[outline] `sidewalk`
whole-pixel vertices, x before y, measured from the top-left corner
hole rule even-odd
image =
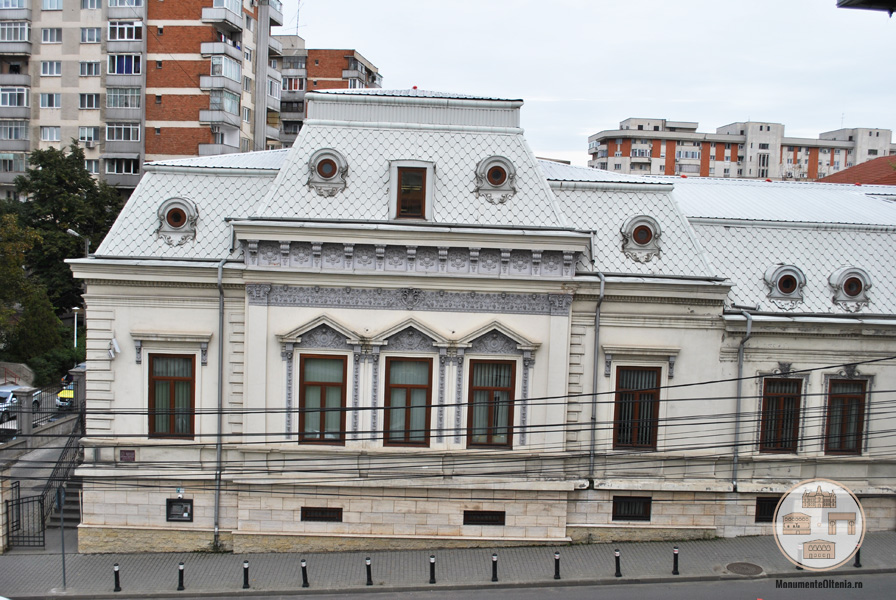
[[[462,549],[423,551],[249,554],[170,553],[81,555],[72,553],[66,536],[67,589],[62,591],[61,555],[58,548],[59,529],[47,530],[49,549],[38,553],[15,550],[0,557],[0,594],[15,598],[35,598],[58,594],[76,598],[131,598],[176,593],[179,561],[185,562],[185,597],[212,596],[222,594],[253,594],[334,591],[380,591],[446,588],[481,588],[485,586],[600,584],[641,582],[688,581],[747,578],[728,569],[730,563],[750,563],[763,569],[756,577],[787,577],[802,576],[855,579],[861,574],[896,571],[896,532],[867,533],[861,556],[862,568],[854,568],[852,560],[837,570],[820,573],[796,570],[778,549],[772,536],[680,542],[679,576],[672,576],[672,543],[661,542],[582,545],[577,546],[502,548],[497,550],[499,583],[491,583],[491,549]],[[113,594],[113,563],[119,563],[122,593]],[[303,591],[299,559],[307,560],[310,587]],[[436,585],[429,585],[429,554],[436,555]],[[372,558],[373,587],[366,586],[365,556]],[[250,564],[250,590],[242,590],[244,559]],[[554,550],[561,553],[561,580],[554,580]],[[615,578],[614,551],[620,549],[622,578]]]

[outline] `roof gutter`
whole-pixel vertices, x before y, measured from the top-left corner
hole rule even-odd
[[[223,269],[228,257],[223,257],[217,265],[217,284],[219,295],[218,324],[218,361],[217,384],[217,413],[215,491],[214,498],[214,535],[213,548],[216,552],[221,550],[219,533],[220,513],[220,503],[222,472],[222,438],[223,416],[223,390],[224,336],[224,302]]]

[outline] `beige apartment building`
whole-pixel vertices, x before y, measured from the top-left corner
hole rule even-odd
[[[74,138],[85,150],[87,170],[129,194],[140,179],[145,160],[280,148],[280,45],[270,34],[272,26],[283,25],[281,0],[179,0],[170,3],[145,0],[0,0],[0,194],[12,195],[14,178],[25,171],[29,151],[67,145]]]
[[[892,132],[887,129],[864,128],[840,129],[820,134],[819,139],[786,137],[784,124],[753,121],[737,122],[717,128],[715,133],[697,132],[698,123],[644,118],[630,118],[621,122],[618,130],[607,130],[591,135],[588,140],[589,166],[621,173],[643,175],[681,175],[705,177],[753,178],[783,180],[815,180],[879,157],[896,153],[896,144],[892,144]]]

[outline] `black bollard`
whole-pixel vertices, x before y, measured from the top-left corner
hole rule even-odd
[[[859,548],[856,552],[854,564],[853,566],[856,568],[861,568],[862,566],[860,556],[861,552],[861,548]]]
[[[243,560],[243,589],[247,589],[250,587],[249,582],[249,564],[248,560]]]
[[[616,569],[615,573],[615,577],[622,577],[620,561],[620,553],[618,549],[614,549],[615,559],[615,565]]]
[[[371,586],[373,585],[371,566],[371,560],[368,556],[365,560],[366,566],[366,570],[367,578],[366,585]]]
[[[178,586],[176,590],[181,591],[185,590],[184,581],[184,563],[180,562],[178,566]]]
[[[673,566],[672,575],[680,575],[678,566],[679,562],[679,550],[678,546],[673,546]]]
[[[554,579],[561,579],[560,572],[560,555],[559,551],[555,551],[554,556]]]
[[[430,562],[430,577],[429,584],[436,584],[435,571],[435,555],[431,555],[429,560]]]
[[[114,575],[114,592],[121,592],[120,581],[120,577],[119,570],[120,568],[118,563],[115,563],[113,567]]]
[[[301,559],[300,564],[301,564],[302,578],[303,582],[301,587],[305,588],[309,587],[309,584],[307,572],[307,564],[305,559]]]
[[[496,553],[493,553],[492,558],[492,577],[491,582],[497,582],[499,581],[497,573],[497,565],[498,557]]]

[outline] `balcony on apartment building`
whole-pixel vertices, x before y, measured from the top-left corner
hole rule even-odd
[[[31,75],[14,73],[0,73],[0,86],[21,87],[31,87]]]
[[[224,143],[212,143],[210,144],[198,144],[198,152],[200,156],[214,156],[218,155],[240,153],[240,147]]]
[[[0,139],[0,154],[14,152],[28,152],[30,149],[30,140],[26,138],[22,139]],[[26,136],[27,132],[25,132]]]
[[[301,129],[301,122],[286,122],[284,121],[282,125],[282,129],[280,133],[280,141],[284,147],[291,147],[295,141],[299,132]]]
[[[232,79],[228,77],[217,75],[200,75],[200,89],[204,91],[217,90],[226,90],[238,95],[242,92],[240,84]]]
[[[215,110],[203,109],[199,111],[199,122],[201,125],[222,126],[230,126],[238,129],[240,126],[240,119],[239,115],[228,112],[224,110]]]
[[[269,56],[283,56],[283,46],[281,42],[271,35],[268,40],[269,43],[268,48],[269,52]]]
[[[244,57],[241,47],[234,42],[230,41],[222,41],[220,42],[205,42],[201,43],[200,52],[203,57],[207,57],[215,55],[224,55],[242,63]]]
[[[240,0],[214,0],[212,7],[203,7],[201,15],[201,22],[213,25],[223,30],[233,32],[242,31],[243,26],[242,5]]]
[[[259,4],[269,6],[269,16],[272,26],[282,26],[284,22],[283,15],[282,2],[279,0],[259,0]]]
[[[267,140],[271,140],[278,141],[280,140],[280,131],[279,127],[274,126],[270,125],[265,125],[265,136]]]
[[[4,2],[0,2],[0,19],[5,21],[9,20],[14,21],[32,21],[31,0],[23,0],[11,1],[7,0]]]
[[[30,31],[27,36],[16,36],[22,39],[0,40],[0,55],[7,56],[30,56],[32,53],[32,44],[29,39],[30,35]]]

